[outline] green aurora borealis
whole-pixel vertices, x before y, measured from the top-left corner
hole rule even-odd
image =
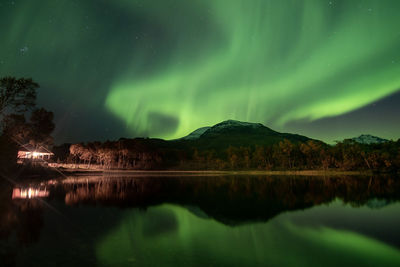
[[[322,211],[328,207],[315,207],[310,210],[282,214],[267,223],[251,223],[233,227],[225,225],[210,218],[200,218],[183,207],[167,204],[155,207],[150,207],[145,213],[137,210],[124,211],[125,217],[118,226],[100,239],[96,247],[96,255],[101,266],[116,266],[147,265],[154,266],[159,265],[161,261],[163,266],[203,266],[211,264],[217,266],[367,266],[397,266],[400,261],[400,252],[396,247],[356,231],[344,229],[337,229],[318,224],[312,215]],[[359,211],[344,205],[339,201],[333,204],[333,209],[344,211],[350,210],[357,214],[371,214],[370,210],[366,209]],[[297,218],[308,218],[308,224],[297,225],[292,222]],[[354,214],[351,221],[356,225],[362,224]],[[390,208],[380,210],[381,215],[388,215]]]
[[[278,0],[227,0],[79,1],[0,1],[1,48],[0,55],[0,75],[30,76],[42,85],[39,102],[55,112],[60,140],[71,138],[60,134],[63,128],[84,128],[83,124],[94,124],[92,132],[80,132],[79,138],[86,140],[101,136],[117,138],[123,134],[133,136],[143,135],[166,138],[179,138],[200,127],[214,124],[227,119],[260,122],[277,130],[297,132],[332,142],[331,127],[312,131],[310,125],[319,121],[348,114],[398,92],[400,88],[400,1],[393,1]],[[353,123],[349,120],[335,126],[341,128],[338,138],[363,132],[382,135],[387,138],[398,138],[400,129],[393,121],[385,129],[376,120],[346,132],[346,126]],[[113,133],[103,134],[104,129],[115,128]],[[297,129],[289,126],[293,124],[301,124]],[[126,132],[116,132],[126,126]]]

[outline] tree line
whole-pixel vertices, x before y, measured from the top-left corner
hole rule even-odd
[[[117,141],[97,142],[73,144],[69,148],[69,154],[61,156],[64,162],[87,164],[88,168],[92,164],[100,165],[104,168],[127,169],[166,169],[170,168],[183,169],[214,170],[339,170],[348,171],[359,170],[382,171],[388,172],[400,170],[400,141],[391,141],[381,144],[360,144],[350,139],[331,145],[312,140],[294,143],[286,139],[273,145],[237,146],[230,146],[225,149],[216,150],[187,145],[184,141],[180,142],[163,141],[156,139],[148,139],[138,138],[136,139],[121,139]]]

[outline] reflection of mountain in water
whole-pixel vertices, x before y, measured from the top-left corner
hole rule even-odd
[[[310,178],[298,177],[236,177],[221,176],[217,177],[119,177],[86,177],[67,179],[51,190],[50,197],[65,199],[65,203],[69,205],[84,204],[98,204],[125,207],[136,207],[143,208],[164,203],[173,203],[184,206],[189,206],[190,211],[202,218],[211,217],[225,224],[233,225],[253,221],[266,221],[283,212],[308,208],[318,204],[328,203],[337,198],[354,206],[366,205],[370,207],[379,207],[400,199],[400,183],[399,179],[363,177],[314,177]]]
[[[385,207],[391,204],[391,202],[385,199],[380,199],[375,198],[368,200],[369,201],[365,204],[370,208],[373,209],[377,209]]]
[[[40,242],[53,242],[55,232],[61,244],[49,243],[51,248],[62,252],[65,258],[73,258],[77,249],[81,255],[87,255],[81,259],[79,265],[94,265],[91,261],[95,256],[91,250],[98,237],[112,229],[123,219],[125,212],[111,212],[105,207],[131,207],[145,210],[149,207],[165,203],[172,203],[184,207],[193,214],[205,220],[211,218],[228,225],[235,225],[252,222],[266,221],[286,211],[302,210],[317,205],[329,203],[337,198],[353,206],[382,207],[400,199],[400,180],[387,177],[341,177],[266,177],[246,176],[230,177],[226,176],[209,177],[83,177],[14,186],[0,186],[0,262],[15,266],[21,248]],[[151,238],[177,230],[178,225],[176,216],[167,210],[149,209],[146,213],[141,230],[144,236]],[[397,236],[390,233],[375,237],[397,245]],[[30,258],[26,256],[21,262],[29,262]],[[366,227],[365,233],[370,234],[372,230]],[[330,218],[322,217],[330,224]],[[33,198],[29,199],[29,188]],[[132,212],[128,213],[137,215],[139,211]],[[82,246],[76,246],[77,239]],[[79,208],[72,207],[80,204]],[[76,224],[71,220],[76,220]]]

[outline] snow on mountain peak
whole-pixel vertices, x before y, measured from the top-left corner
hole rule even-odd
[[[352,138],[352,140],[358,143],[365,144],[379,144],[384,143],[389,141],[389,140],[374,136],[367,134],[363,134],[358,137]]]
[[[187,140],[192,140],[197,139],[206,131],[212,127],[203,127],[201,128],[200,128],[194,131],[188,135],[182,138],[182,139]]]
[[[228,120],[221,122],[211,127],[203,127],[196,130],[181,139],[188,140],[193,140],[197,139],[206,132],[218,132],[231,129],[232,128],[238,128],[243,127],[255,129],[259,128],[264,127],[261,123],[255,123],[243,122],[235,120]]]
[[[251,127],[255,128],[262,127],[264,126],[260,123],[255,123],[243,122],[235,120],[227,120],[210,127],[213,129],[221,129],[233,127]]]

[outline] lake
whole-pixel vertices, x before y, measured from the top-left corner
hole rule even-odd
[[[37,179],[21,183],[2,185],[0,195],[0,265],[11,266],[249,266],[400,266],[400,177],[379,177],[333,176],[335,177],[216,175],[189,174],[177,176],[173,174],[143,174],[112,174],[100,176],[71,176],[64,179],[44,180]]]

